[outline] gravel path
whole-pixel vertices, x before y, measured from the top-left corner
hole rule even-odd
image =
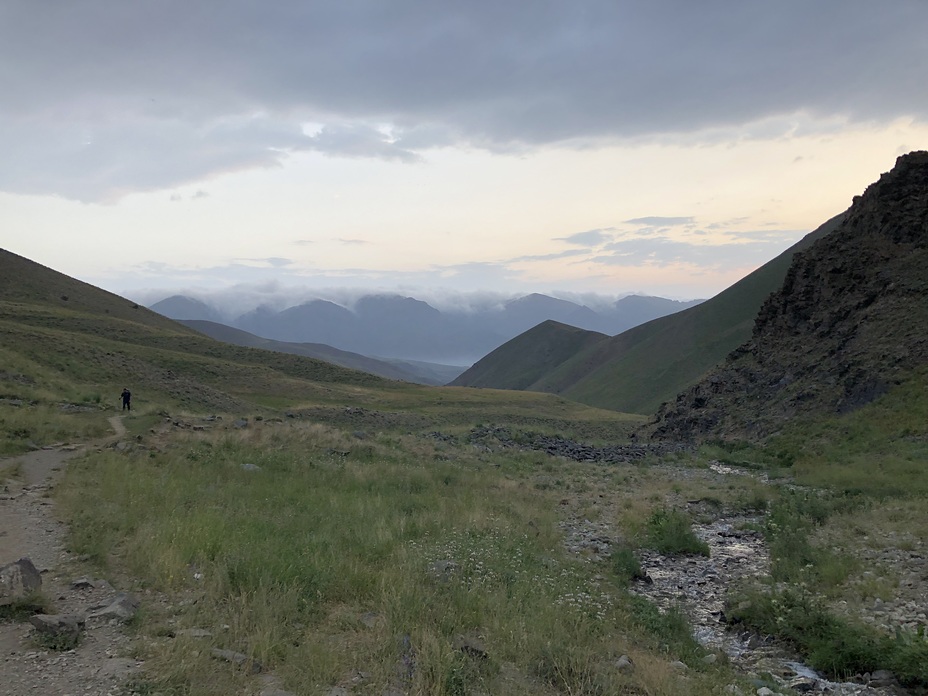
[[[50,602],[49,613],[82,614],[114,597],[117,593],[108,582],[90,578],[91,583],[71,583],[85,573],[81,561],[65,548],[66,526],[56,516],[50,494],[68,460],[83,450],[78,447],[63,446],[40,450],[0,462],[0,472],[6,470],[15,474],[0,485],[0,567],[24,557],[29,558],[42,574],[42,594]],[[29,623],[8,619],[0,621],[0,696],[23,696],[35,694],[114,696],[120,694],[128,676],[141,665],[130,656],[130,640],[119,623],[88,619],[80,641],[75,649],[61,652],[49,650],[36,642],[34,629]]]

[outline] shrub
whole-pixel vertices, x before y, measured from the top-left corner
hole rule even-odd
[[[674,509],[661,508],[654,511],[648,519],[647,526],[649,541],[656,550],[665,554],[693,554],[709,556],[709,548],[707,544],[698,538],[692,530],[689,518],[684,513]]]

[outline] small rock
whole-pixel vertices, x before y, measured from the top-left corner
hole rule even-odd
[[[892,686],[896,684],[896,679],[894,674],[888,670],[876,670],[871,673],[868,685],[877,687],[888,686]]]
[[[100,618],[107,619],[117,619],[125,622],[131,620],[138,611],[140,604],[139,600],[132,595],[127,593],[118,593],[115,598],[108,603],[95,606],[91,610],[87,615],[87,618],[92,619]]]
[[[473,658],[483,660],[490,659],[484,644],[479,637],[472,635],[458,635],[455,639],[453,645],[454,649],[460,651]]]
[[[241,468],[246,471],[261,471],[261,467],[252,463],[244,463]]]
[[[41,588],[42,580],[40,573],[30,559],[24,557],[14,562],[0,567],[0,606],[9,605],[36,592]]]
[[[618,658],[614,664],[615,668],[621,671],[631,670],[632,666],[632,663],[630,659],[627,655],[623,655]]]
[[[83,576],[72,581],[70,585],[72,589],[112,589],[111,585],[106,580],[98,579],[93,579],[87,576]]]
[[[452,560],[439,560],[431,563],[428,568],[429,575],[434,579],[441,582],[448,582],[459,568],[458,564]]]
[[[38,614],[29,617],[29,621],[39,633],[55,641],[60,649],[69,649],[77,643],[84,625],[84,617],[80,615],[52,615]]]
[[[707,664],[707,665],[716,663],[718,657],[715,653],[710,653],[705,655],[702,659],[702,663]]]
[[[670,663],[670,667],[678,671],[685,671],[689,669],[687,665],[681,661],[674,661]]]
[[[232,663],[238,666],[247,666],[249,670],[252,674],[257,674],[263,671],[263,666],[257,660],[253,660],[246,655],[233,651],[224,649],[212,648],[211,655],[216,658]]]
[[[760,688],[756,692],[756,696],[775,696],[775,692],[765,686]]]

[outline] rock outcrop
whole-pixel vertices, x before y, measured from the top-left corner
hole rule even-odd
[[[776,431],[789,419],[816,414],[837,414],[852,411],[878,398],[918,367],[928,364],[928,152],[920,151],[899,157],[894,168],[856,198],[839,227],[805,251],[796,254],[781,289],[768,298],[756,318],[752,338],[731,354],[723,365],[659,410],[652,427],[655,438],[679,440],[761,438]]]

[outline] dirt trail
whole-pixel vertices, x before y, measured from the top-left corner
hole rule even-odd
[[[122,437],[126,435],[127,431],[122,421],[122,416],[117,415],[115,416],[111,416],[108,420],[109,423],[118,437]]]
[[[42,575],[42,594],[50,602],[49,613],[81,614],[115,596],[115,589],[105,581],[94,581],[94,587],[73,588],[71,582],[87,573],[86,565],[65,547],[67,526],[58,519],[50,496],[68,460],[86,450],[81,446],[61,446],[36,451],[0,462],[0,566],[28,556]],[[129,656],[129,639],[119,624],[89,621],[76,649],[63,652],[50,651],[36,642],[31,624],[3,619],[0,623],[0,696],[20,696],[31,693],[105,696],[119,694],[128,675],[141,665]],[[118,436],[126,434],[119,416],[109,420]]]

